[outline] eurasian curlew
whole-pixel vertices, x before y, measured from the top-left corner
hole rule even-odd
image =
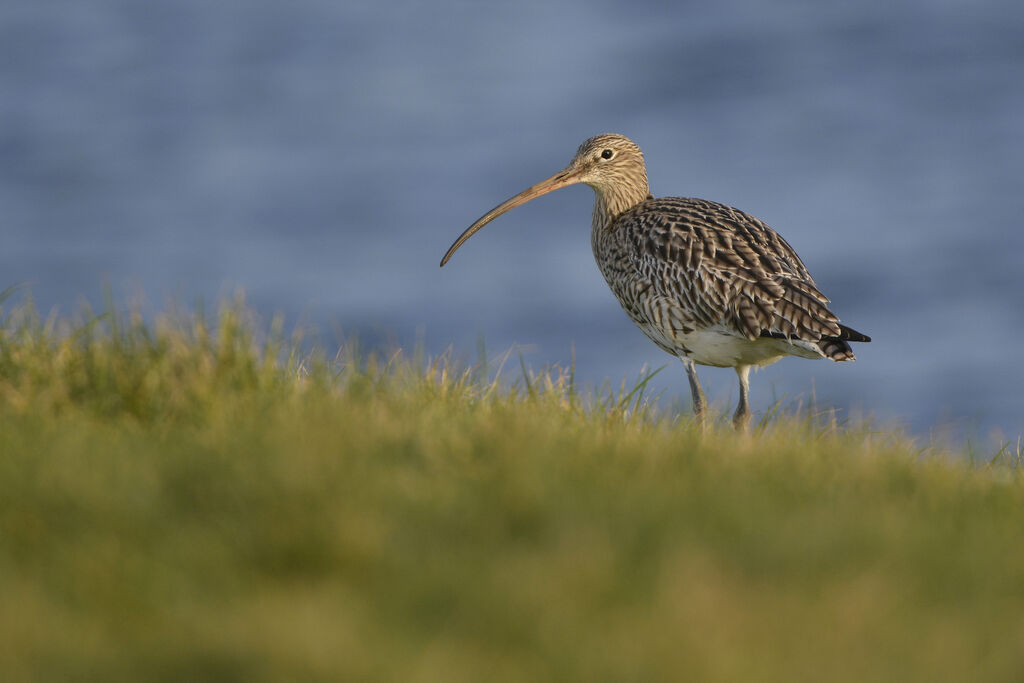
[[[752,366],[766,366],[788,355],[846,361],[856,359],[848,342],[869,342],[871,338],[839,323],[798,255],[780,235],[756,218],[732,207],[701,199],[671,197],[656,199],[650,194],[643,154],[636,144],[622,135],[604,134],[586,140],[565,169],[503,202],[476,221],[454,242],[440,263],[443,267],[457,249],[477,231],[502,214],[530,200],[570,184],[585,183],[595,190],[591,243],[597,265],[627,314],[657,346],[682,360],[689,379],[695,415],[702,426],[707,405],[697,374],[695,364],[734,368],[739,378],[740,395],[733,421],[738,430],[749,427],[749,372]]]

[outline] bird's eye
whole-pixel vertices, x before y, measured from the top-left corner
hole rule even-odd
[[[613,150],[605,148],[601,154],[601,157],[606,160],[612,158],[613,154]]]

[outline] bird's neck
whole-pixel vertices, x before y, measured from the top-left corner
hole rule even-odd
[[[651,197],[646,176],[645,174],[636,178],[606,186],[593,186],[595,193],[595,200],[593,216],[593,230],[607,229],[612,223],[616,217]]]

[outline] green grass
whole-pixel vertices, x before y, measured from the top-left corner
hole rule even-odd
[[[720,428],[702,437],[687,418],[663,414],[637,391],[578,392],[565,371],[530,373],[505,383],[494,380],[496,368],[462,367],[446,359],[300,356],[277,324],[261,339],[244,309],[228,306],[212,326],[182,316],[149,326],[130,316],[40,320],[25,307],[4,313],[0,333],[0,669],[4,680],[203,681],[1024,681],[1024,487],[1018,446],[1004,449],[994,465],[979,465],[884,430],[776,415],[750,438]]]

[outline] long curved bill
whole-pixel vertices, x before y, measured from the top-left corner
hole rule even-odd
[[[526,189],[492,209],[477,220],[457,238],[444,256],[440,263],[441,268],[448,262],[457,249],[473,235],[490,222],[504,213],[529,201],[558,189],[580,182],[581,169],[570,166],[547,179]]]

